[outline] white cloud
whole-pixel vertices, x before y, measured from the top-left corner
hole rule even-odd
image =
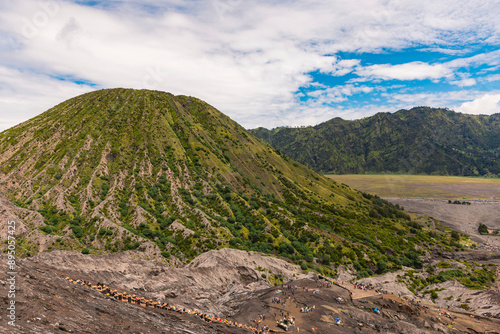
[[[500,74],[494,74],[496,75],[492,75],[485,77],[485,80],[489,82],[500,81]]]
[[[402,80],[425,79],[459,81],[454,71],[459,64],[432,64],[417,62],[399,65],[375,65],[362,68],[358,59],[339,59],[335,54],[339,52],[386,52],[416,46],[461,48],[467,41],[487,40],[492,46],[499,41],[500,24],[496,16],[498,4],[495,0],[478,3],[464,0],[448,1],[389,2],[376,0],[342,1],[320,0],[298,1],[271,1],[213,0],[209,1],[151,0],[107,1],[101,6],[89,7],[62,0],[22,0],[0,2],[0,66],[12,74],[0,78],[0,129],[35,115],[66,98],[93,88],[62,81],[56,77],[67,76],[95,83],[100,87],[149,88],[196,96],[207,101],[246,127],[259,125],[273,126],[285,120],[303,121],[323,118],[312,114],[348,117],[349,110],[356,115],[364,114],[353,109],[329,108],[317,104],[306,107],[298,102],[294,93],[301,87],[312,84],[308,72],[317,71],[335,76],[357,73],[364,76],[357,81],[369,78],[371,82],[392,79]],[[358,93],[369,93],[372,89],[366,82],[363,89],[348,86],[330,89],[319,96],[319,102],[332,98],[341,102]],[[492,53],[472,59],[469,63],[487,62],[492,67],[499,54]]]
[[[463,102],[472,100],[478,97],[481,93],[476,91],[464,90],[445,92],[414,92],[410,90],[405,93],[386,93],[380,94],[387,98],[390,103],[401,104],[401,103],[405,104],[405,108],[415,106],[425,106],[444,107],[456,105],[456,101]]]
[[[371,78],[378,78],[386,80],[414,80],[435,79],[439,79],[450,75],[451,71],[447,66],[440,64],[431,65],[423,62],[411,62],[411,63],[392,65],[386,64],[369,66],[357,69],[356,73],[361,76]]]
[[[474,78],[469,78],[467,73],[457,72],[457,70],[464,68],[479,67],[484,65],[489,66],[480,71],[496,70],[500,61],[500,50],[480,54],[470,57],[458,58],[447,62],[432,64],[418,61],[395,65],[389,64],[379,64],[364,67],[357,65],[355,72],[361,77],[352,79],[349,82],[363,82],[377,80],[400,80],[404,81],[429,79],[435,82],[438,82],[443,79],[451,84],[463,87],[474,86],[477,82]]]
[[[332,71],[330,73],[334,76],[343,76],[350,73],[354,71],[355,67],[359,66],[361,60],[357,59],[342,59],[334,64]]]
[[[17,70],[0,66],[0,131],[8,128],[25,121],[67,99],[93,90],[93,88],[83,85],[79,85],[72,82],[54,79],[45,75],[27,72],[21,72]]]
[[[469,114],[480,114],[489,115],[497,113],[500,113],[500,94],[486,94],[472,101],[466,102],[456,109],[457,112]]]
[[[476,66],[487,65],[491,67],[497,66],[500,62],[500,50],[490,52],[482,53],[471,57],[459,58],[448,62],[447,65],[451,68],[471,67]]]
[[[476,80],[472,78],[463,78],[465,79],[454,81],[450,81],[450,83],[461,87],[467,87],[476,85]]]
[[[375,88],[364,85],[360,86],[355,85],[351,84],[345,85],[340,85],[323,89],[318,89],[307,93],[307,96],[314,98],[314,103],[318,105],[336,103],[340,102],[345,101],[350,97],[356,94],[364,93],[366,94],[372,92]]]

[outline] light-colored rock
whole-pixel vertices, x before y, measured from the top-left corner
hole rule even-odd
[[[390,272],[383,275],[366,278],[361,279],[355,282],[361,283],[367,285],[372,284],[375,288],[379,288],[400,297],[406,297],[413,298],[414,294],[410,291],[408,289],[404,283],[397,283],[397,275],[404,275],[404,271],[398,271],[396,272]]]

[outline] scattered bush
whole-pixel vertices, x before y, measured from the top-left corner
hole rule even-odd
[[[482,234],[489,234],[488,228],[485,224],[481,223],[480,222],[478,229],[479,233]]]
[[[70,227],[74,234],[77,238],[81,238],[83,235],[83,231],[81,227],[76,225],[73,225]]]
[[[50,234],[52,231],[51,227],[46,225],[40,228],[43,232],[44,232],[48,234]]]

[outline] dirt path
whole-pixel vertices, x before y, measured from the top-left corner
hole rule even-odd
[[[339,285],[348,290],[352,292],[351,298],[354,300],[361,299],[369,297],[371,297],[379,295],[375,290],[367,290],[355,288],[353,284],[345,283],[340,283]]]

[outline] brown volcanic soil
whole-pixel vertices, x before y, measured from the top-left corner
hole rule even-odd
[[[455,329],[447,328],[451,320],[437,317],[436,309],[423,310],[403,299],[392,295],[384,295],[384,300],[375,294],[351,301],[348,290],[334,285],[327,289],[325,281],[319,280],[313,275],[290,282],[291,287],[298,286],[293,297],[290,290],[270,286],[250,265],[271,264],[284,275],[293,268],[287,262],[256,254],[241,255],[241,251],[223,250],[203,254],[190,265],[183,268],[171,268],[160,262],[139,260],[134,254],[123,253],[94,256],[84,255],[74,252],[54,251],[18,261],[16,285],[16,328],[8,326],[4,311],[0,312],[0,333],[191,333],[251,333],[250,330],[231,327],[222,324],[208,323],[193,315],[142,307],[121,302],[85,286],[72,284],[63,277],[104,282],[113,289],[167,302],[171,305],[184,306],[249,325],[254,325],[259,313],[267,318],[263,323],[275,329],[276,320],[281,312],[290,312],[297,320],[297,327],[304,333],[436,333],[441,331],[445,333],[492,332],[499,332],[500,323],[498,319],[474,318],[468,313],[449,312],[458,317],[452,325]],[[8,299],[5,292],[0,298],[0,309],[6,310]],[[316,306],[312,313],[299,313],[300,306]],[[287,301],[286,306],[270,302],[276,295]],[[342,320],[341,326],[334,323],[335,316]],[[6,292],[7,282],[3,279],[0,283]],[[0,262],[6,264],[6,255],[1,255]],[[229,266],[224,262],[224,258],[231,258]],[[382,314],[376,314],[373,310],[377,306]],[[342,304],[335,301],[336,297],[342,297]],[[309,287],[309,292],[303,291],[302,287]]]
[[[118,301],[106,296],[88,287],[73,284],[62,278],[63,273],[55,268],[38,263],[23,262],[18,269],[16,301],[16,327],[9,326],[3,312],[1,320],[0,333],[39,333],[43,334],[54,333],[165,333],[241,333],[237,329],[213,324],[209,324],[198,318],[188,315],[142,307]],[[7,298],[3,297],[0,302],[2,310],[6,309]],[[4,280],[0,284],[5,285]]]
[[[500,248],[500,236],[494,236],[480,235],[477,229],[480,223],[487,225],[491,229],[500,229],[500,201],[486,201],[468,200],[472,205],[466,205],[448,204],[448,199],[427,199],[405,198],[385,198],[393,203],[401,205],[408,211],[434,218],[440,221],[445,225],[451,228],[470,235],[473,241],[482,244],[488,244],[498,248],[497,252]]]

